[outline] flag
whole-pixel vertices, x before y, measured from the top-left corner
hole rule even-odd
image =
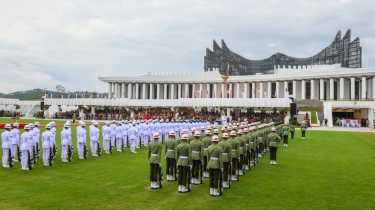
[[[57,92],[56,94],[56,98],[58,98],[59,97]]]
[[[125,94],[123,93],[122,95],[122,99],[124,99],[125,98]]]
[[[222,90],[220,90],[220,98],[222,98]]]
[[[202,98],[202,90],[200,90],[200,98]]]
[[[48,92],[45,93],[45,98],[48,98]]]
[[[186,91],[185,99],[186,98],[188,98],[188,91]]]
[[[98,92],[97,94],[97,99],[101,98],[100,97],[100,94]]]
[[[113,98],[116,99],[115,92],[112,92]]]
[[[213,98],[216,98],[216,91],[214,89],[213,94]]]
[[[104,99],[107,99],[107,92],[104,96]]]
[[[84,95],[82,91],[81,94],[81,98],[84,98]]]
[[[244,90],[242,90],[242,97],[245,98]]]
[[[194,91],[194,98],[196,98],[196,93]]]

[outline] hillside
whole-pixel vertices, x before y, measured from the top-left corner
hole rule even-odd
[[[56,95],[56,91],[46,91],[42,89],[32,89],[34,90],[20,91],[19,91],[7,94],[3,93],[0,93],[0,98],[10,98],[24,100],[41,100],[45,96],[46,92],[48,93],[48,97],[50,98],[52,93],[52,97],[55,98],[57,94]],[[83,95],[84,98],[89,98],[90,96],[90,92],[86,91],[74,91],[76,92],[71,92],[70,95],[71,99],[76,97],[76,94],[80,99]],[[97,93],[93,92],[92,97],[96,98],[97,97]],[[68,98],[69,93],[65,93],[63,98]],[[99,97],[103,97],[107,95],[101,93],[99,93]],[[61,98],[61,93],[59,93],[57,97]]]

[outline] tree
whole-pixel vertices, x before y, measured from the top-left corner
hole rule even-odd
[[[65,93],[66,91],[65,87],[64,87],[61,85],[56,85],[56,92],[59,93]]]

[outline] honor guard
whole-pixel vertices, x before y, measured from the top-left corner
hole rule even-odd
[[[181,142],[182,144],[182,136],[183,134],[187,134],[187,133],[186,129],[182,129],[181,131],[181,135],[180,136],[177,140],[177,144],[178,146]]]
[[[72,146],[72,142],[71,137],[69,130],[69,127],[71,127],[67,124],[64,125],[64,129],[61,133],[61,139],[62,151],[61,158],[63,163],[66,162],[70,162],[67,160],[68,154],[68,146]]]
[[[151,142],[148,147],[148,161],[150,165],[150,175],[151,189],[156,189],[160,187],[157,182],[157,178],[159,169],[161,166],[161,157],[162,145],[158,140],[160,135],[158,134],[160,133],[153,133],[154,141]]]
[[[46,127],[46,132],[45,130],[42,134],[42,140],[43,156],[43,160],[44,166],[50,166],[50,165],[49,161],[52,155],[51,152],[51,144],[53,143],[53,139],[52,132],[50,131],[52,127],[50,124],[47,124]]]
[[[274,127],[271,128],[271,133],[268,135],[269,139],[270,157],[270,164],[275,165],[277,164],[276,161],[277,146],[279,142],[281,139],[279,135],[277,134],[276,133],[276,128]]]
[[[245,150],[246,143],[244,138],[242,137],[243,133],[242,129],[239,129],[237,133],[238,135],[237,140],[239,144],[239,175],[243,176],[243,172],[244,168],[246,155]]]
[[[14,127],[11,131],[11,156],[13,157],[13,161],[16,162],[21,161],[15,158],[19,156],[18,152],[19,153],[20,152],[19,149],[20,133],[19,128],[18,130],[19,125],[18,123],[14,123],[13,126]]]
[[[282,146],[287,147],[288,147],[288,142],[289,130],[288,123],[284,123],[286,124],[282,127],[283,135],[283,139],[284,143],[283,141],[284,145]]]
[[[98,126],[98,122],[94,121],[93,123],[93,127],[91,128],[90,137],[90,144],[92,155],[93,157],[97,157],[99,155],[98,152],[99,138],[100,132]]]
[[[179,173],[178,180],[178,192],[183,193],[187,192],[189,190],[185,188],[188,180],[189,166],[191,171],[191,147],[187,142],[188,138],[187,134],[182,134],[182,143],[177,146],[176,153],[176,157],[178,158],[177,163]]]
[[[102,128],[103,143],[104,149],[106,154],[110,154],[111,140],[111,131],[110,122],[108,121],[106,121],[104,126]]]
[[[205,132],[206,137],[203,138],[202,141],[204,147],[203,154],[203,177],[208,178],[209,176],[208,167],[207,169],[208,156],[207,152],[208,148],[212,143],[211,132],[208,128]]]
[[[115,140],[117,149],[118,152],[122,152],[123,144],[122,145],[123,141],[123,128],[121,120],[120,122],[119,120],[118,125],[115,130],[116,132],[116,142]]]
[[[25,132],[21,135],[21,149],[22,153],[21,162],[22,170],[29,170],[29,164],[31,156],[29,154],[30,148],[32,145],[32,141],[30,133],[30,126],[28,125],[27,124],[24,128]]]
[[[82,128],[78,130],[78,132],[77,137],[78,135],[77,142],[77,146],[79,159],[84,159],[84,150],[86,142],[86,137],[87,133],[86,128],[85,130],[86,125],[83,121],[80,126]]]
[[[302,139],[304,140],[305,139],[305,135],[307,128],[306,123],[305,125],[305,121],[304,120],[300,128],[302,135]]]
[[[122,126],[124,128],[122,129],[123,135],[123,146],[126,147],[127,147],[128,141],[128,130],[129,128],[127,120],[125,120]]]
[[[222,184],[223,188],[229,188],[229,186],[227,183],[231,177],[230,176],[228,180],[228,175],[230,174],[231,156],[231,146],[229,142],[227,141],[229,137],[228,133],[223,133],[222,136],[222,141],[217,145],[220,146],[222,151],[223,169],[223,176],[224,180]]]
[[[1,134],[2,146],[3,153],[2,160],[3,168],[9,168],[11,167],[9,163],[11,161],[12,161],[11,153],[10,148],[12,143],[11,140],[11,136],[10,129],[11,131],[11,126],[10,124],[6,124],[5,127],[5,131]],[[9,159],[10,157],[10,161]]]
[[[210,195],[213,196],[218,196],[221,194],[218,192],[218,188],[222,186],[221,185],[220,180],[222,180],[222,177],[221,177],[223,170],[222,150],[220,146],[218,144],[219,140],[218,136],[214,135],[212,138],[212,145],[209,146],[207,151],[208,157],[207,169],[209,170],[210,184]]]
[[[231,150],[232,172],[231,180],[234,181],[238,181],[238,179],[236,177],[237,173],[238,175],[240,157],[239,154],[239,150],[240,146],[239,143],[235,137],[236,137],[236,131],[231,131],[230,134],[230,138],[228,141],[228,142],[231,146]]]
[[[110,126],[110,132],[111,144],[113,148],[115,146],[116,136],[116,126],[117,128],[116,124],[116,120],[113,120]]]
[[[290,129],[291,139],[294,139],[295,127],[294,125],[290,125],[289,127]]]
[[[128,130],[128,132],[130,143],[131,144],[130,147],[132,153],[138,153],[135,150],[137,140],[138,136],[137,128],[136,127],[136,123],[134,122],[132,127]]]
[[[202,172],[202,168],[203,156],[204,146],[202,142],[200,140],[200,135],[199,131],[196,131],[194,134],[194,140],[190,142],[190,144],[192,151],[193,167],[192,171],[193,175],[192,180],[191,182],[194,184],[201,184],[201,180],[198,179],[199,175],[200,177],[200,172]]]
[[[176,173],[176,161],[175,152],[177,145],[177,143],[175,139],[175,133],[174,131],[170,131],[169,133],[169,137],[165,142],[165,149],[166,167],[167,181],[175,181],[175,177],[174,176]]]

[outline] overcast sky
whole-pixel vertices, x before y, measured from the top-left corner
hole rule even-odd
[[[375,67],[375,0],[261,0],[257,1],[243,0],[222,1],[218,0],[112,0],[108,1],[90,0],[83,1],[79,0],[0,0],[0,92],[8,93],[16,91],[38,88],[54,90],[56,85],[62,85],[69,91],[107,91],[107,85],[98,80],[98,76],[139,76],[151,71],[203,71],[204,59],[206,48],[212,49],[212,43],[215,38],[219,44],[222,38],[231,50],[249,59],[262,59],[278,52],[297,57],[308,57],[317,53],[332,42],[337,31],[341,29],[342,37],[350,27],[353,39],[360,37],[363,55],[363,67]]]

